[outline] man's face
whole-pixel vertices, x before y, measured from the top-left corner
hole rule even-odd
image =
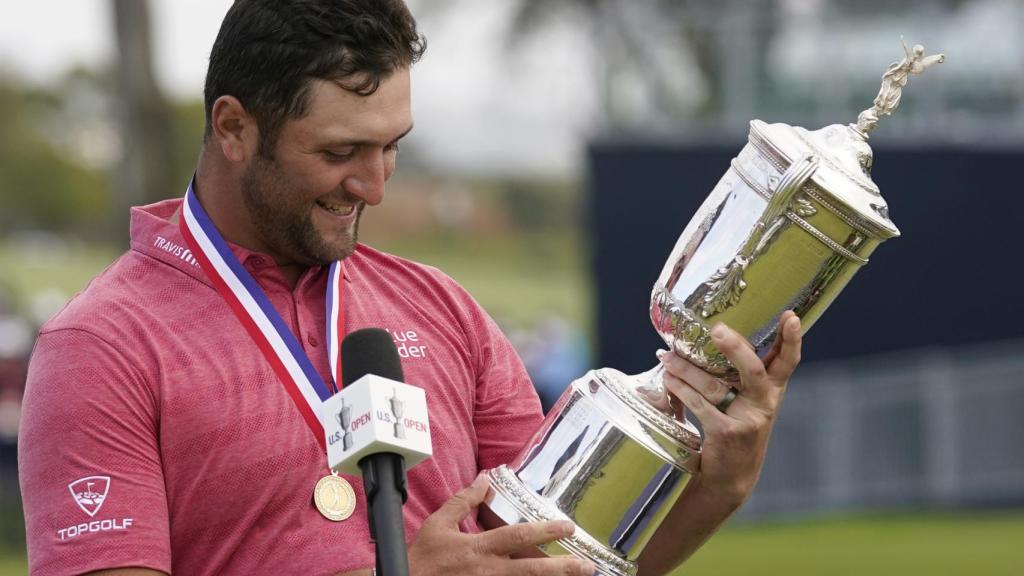
[[[411,129],[409,70],[401,69],[382,82],[377,91],[368,96],[360,96],[332,82],[317,80],[311,81],[307,114],[299,119],[286,121],[279,134],[272,158],[255,157],[246,168],[241,182],[245,208],[262,245],[279,263],[294,262],[306,265],[321,265],[346,258],[355,250],[359,218],[366,205],[374,206],[382,202],[385,182],[394,172],[399,139]]]

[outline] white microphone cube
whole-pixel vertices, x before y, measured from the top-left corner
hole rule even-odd
[[[360,475],[359,461],[370,454],[390,452],[403,455],[407,470],[432,455],[432,445],[424,389],[393,380],[369,374],[346,386],[321,405],[321,419],[325,432],[329,467],[337,473]]]

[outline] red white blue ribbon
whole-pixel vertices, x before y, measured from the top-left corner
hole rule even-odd
[[[200,204],[190,183],[183,205],[179,225],[182,235],[205,272],[245,328],[274,370],[320,445],[325,448],[324,431],[320,414],[320,405],[336,391],[341,380],[340,336],[344,334],[340,261],[330,264],[326,299],[327,311],[327,346],[333,383],[328,384],[323,381],[299,342],[250,273],[243,267]]]
[[[340,353],[341,347],[340,339],[344,334],[344,317],[343,304],[342,275],[340,262],[335,262],[329,267],[326,300],[326,321],[327,349],[329,356],[329,364],[334,384],[334,393],[342,387],[342,366]]]

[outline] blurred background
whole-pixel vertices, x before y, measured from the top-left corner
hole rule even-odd
[[[1024,550],[1024,305],[1020,296],[1019,232],[1024,226],[1024,198],[1016,169],[1024,158],[1024,0],[408,0],[430,47],[413,72],[415,130],[404,143],[385,204],[365,214],[362,239],[373,246],[441,267],[471,291],[512,338],[547,404],[584,371],[604,365],[635,373],[653,365],[659,342],[647,318],[647,297],[677,236],[744,143],[751,118],[815,128],[851,121],[872,102],[885,67],[903,56],[900,37],[947,55],[947,63],[911,81],[899,110],[874,132],[875,177],[904,236],[884,245],[808,336],[804,364],[791,385],[760,485],[743,511],[679,572],[699,574],[921,574],[1020,574]],[[202,85],[209,50],[230,0],[38,0],[6,4],[0,18],[0,574],[24,574],[26,562],[16,467],[17,428],[26,364],[37,328],[126,247],[128,207],[183,194],[198,153],[203,124]]]

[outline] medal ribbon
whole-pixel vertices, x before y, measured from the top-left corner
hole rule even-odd
[[[182,208],[179,228],[188,246],[207,275],[268,361],[321,447],[326,450],[323,426],[321,420],[320,405],[338,389],[341,381],[340,336],[344,334],[344,319],[341,284],[341,263],[337,261],[330,264],[326,299],[327,345],[332,380],[331,387],[323,381],[299,342],[250,273],[243,267],[200,204],[190,183]]]

